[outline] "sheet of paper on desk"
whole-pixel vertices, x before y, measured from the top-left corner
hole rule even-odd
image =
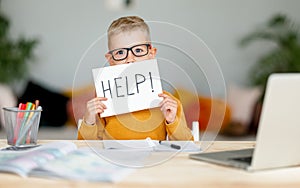
[[[109,149],[126,150],[134,150],[149,151],[153,151],[153,147],[150,145],[149,144],[147,140],[143,139],[144,140],[103,140],[103,144],[105,149]]]
[[[101,117],[105,117],[120,114],[146,109],[158,107],[160,102],[162,101],[162,98],[157,95],[162,92],[162,89],[160,77],[157,63],[157,59],[151,59],[134,63],[124,64],[119,65],[100,68],[96,68],[92,70],[96,92],[98,97],[105,97],[108,99],[105,101],[101,101],[106,105],[107,109],[102,113],[101,112]]]
[[[152,140],[149,138],[146,139],[140,140],[104,140],[103,142],[105,150],[106,149],[128,150],[143,151],[163,151],[178,152],[176,151],[185,152],[197,152],[201,151],[200,146],[196,145],[193,141],[162,141],[169,144],[174,144],[178,145],[182,149],[178,150],[170,147],[166,145],[159,144],[159,141],[155,140]]]

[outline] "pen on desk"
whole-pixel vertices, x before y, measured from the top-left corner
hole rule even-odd
[[[160,141],[159,140],[159,144],[171,147],[171,148],[179,150],[181,149],[181,146],[174,144],[166,142]]]

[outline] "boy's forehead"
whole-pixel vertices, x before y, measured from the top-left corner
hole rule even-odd
[[[114,34],[110,36],[109,45],[110,50],[116,49],[119,48],[125,48],[133,46],[133,45],[142,44],[146,42],[150,42],[147,39],[147,35],[145,31],[139,30],[136,30],[132,31],[127,31]]]

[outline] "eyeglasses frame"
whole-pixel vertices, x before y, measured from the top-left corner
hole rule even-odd
[[[145,44],[138,44],[133,46],[129,48],[119,48],[109,51],[108,53],[112,55],[113,60],[117,61],[121,61],[127,58],[129,53],[128,52],[131,51],[134,56],[138,57],[142,57],[147,55],[148,53],[149,55],[149,47],[151,50],[151,44],[147,43],[143,43]],[[147,53],[143,55],[137,55],[131,50],[135,47],[140,46],[142,45],[146,45],[147,47]],[[124,58],[120,59],[115,59],[114,55],[113,54],[114,51],[121,50],[119,49],[123,49],[127,50],[127,52],[126,56]]]

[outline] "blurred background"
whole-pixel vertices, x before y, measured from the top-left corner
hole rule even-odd
[[[44,109],[41,126],[50,127],[76,127],[76,123],[83,113],[84,103],[94,95],[91,68],[104,66],[106,62],[104,56],[107,51],[105,35],[107,29],[111,22],[121,16],[132,15],[140,16],[149,23],[152,37],[158,47],[158,59],[162,62],[160,66],[161,76],[166,80],[165,89],[170,90],[178,95],[183,102],[189,126],[193,120],[199,120],[202,131],[207,128],[211,114],[220,114],[221,128],[225,135],[234,136],[245,136],[256,131],[263,90],[265,82],[265,76],[273,72],[299,72],[299,61],[293,61],[295,65],[291,68],[275,69],[271,64],[264,73],[255,72],[259,62],[267,62],[274,61],[274,54],[279,54],[278,50],[282,41],[287,38],[289,42],[299,44],[298,31],[296,27],[300,22],[300,0],[254,0],[250,1],[230,0],[223,1],[215,0],[151,0],[46,0],[0,0],[0,6],[1,16],[5,17],[9,25],[1,24],[1,32],[8,31],[2,37],[14,42],[14,46],[19,46],[24,55],[19,59],[21,65],[25,63],[27,67],[21,67],[18,73],[16,68],[11,68],[8,72],[14,75],[24,72],[28,69],[28,73],[18,79],[8,80],[4,79],[0,80],[0,106],[15,105],[19,102],[40,99]],[[71,135],[63,135],[64,138],[76,138],[76,131],[72,130]],[[7,58],[4,53],[2,44],[1,63]],[[299,51],[297,44],[293,52],[297,55]],[[182,79],[180,72],[185,74],[186,78]],[[277,35],[271,30],[274,25]],[[211,110],[216,105],[220,110]],[[261,76],[255,80],[256,73]],[[281,63],[286,61],[279,57]],[[174,71],[170,69],[170,61]],[[168,87],[171,82],[173,87]]]

